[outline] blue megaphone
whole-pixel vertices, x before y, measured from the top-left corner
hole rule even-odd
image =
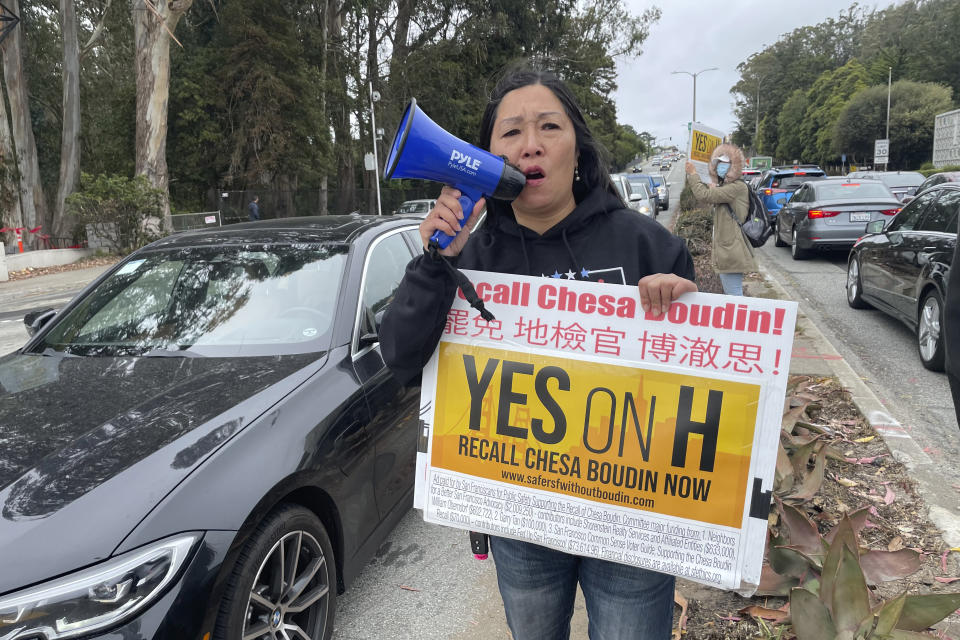
[[[416,105],[416,99],[411,99],[405,111],[387,157],[384,174],[387,179],[423,179],[447,184],[461,191],[460,202],[464,215],[461,225],[465,226],[476,202],[482,197],[511,201],[519,195],[525,184],[525,177],[521,171],[501,158],[455,137],[436,124]],[[441,248],[446,248],[454,238],[438,230],[430,239]]]

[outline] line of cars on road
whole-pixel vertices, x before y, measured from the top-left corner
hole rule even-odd
[[[820,250],[848,250],[846,293],[849,306],[859,309],[873,307],[904,323],[915,332],[919,356],[924,367],[938,372],[944,367],[943,306],[960,220],[960,174],[934,174],[927,178],[916,172],[855,172],[843,177],[829,177],[816,165],[773,167],[754,179],[753,184],[763,202],[774,228],[775,246],[789,248],[794,260],[803,260]]]

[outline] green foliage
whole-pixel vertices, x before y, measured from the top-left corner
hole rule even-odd
[[[780,128],[778,118],[791,95],[798,90],[807,91],[811,112],[805,115],[803,160],[829,161],[841,153],[855,153],[850,149],[842,149],[834,138],[836,120],[852,93],[865,86],[886,85],[891,70],[893,79],[939,84],[951,89],[953,96],[960,96],[960,50],[952,44],[960,28],[960,4],[952,0],[907,0],[879,11],[855,4],[836,18],[795,30],[752,56],[738,67],[742,78],[730,89],[735,98],[738,123],[735,139],[752,138],[757,107],[757,88],[761,88],[759,99],[761,120],[767,120],[758,146],[768,152],[778,149],[782,137],[795,136],[793,130]],[[908,115],[902,125],[909,128],[914,122]],[[908,145],[905,157],[913,157],[914,149]],[[788,149],[795,141],[788,140],[785,144]],[[891,142],[892,153],[899,153]],[[896,119],[891,115],[891,129]],[[867,157],[861,149],[859,158]]]
[[[960,165],[950,165],[939,168],[934,168],[931,162],[926,162],[917,171],[927,177],[936,173],[947,172],[955,172],[960,171]]]
[[[892,84],[890,103],[890,169],[917,167],[931,156],[935,115],[951,109],[951,89],[938,84],[899,81]],[[885,136],[887,86],[880,85],[864,89],[853,95],[839,116],[834,126],[832,150],[836,153],[844,153],[861,161],[872,158],[875,140]]]
[[[113,251],[122,255],[130,252],[158,238],[162,212],[163,192],[152,187],[145,176],[139,175],[132,179],[124,176],[102,174],[95,176],[82,173],[80,190],[66,198],[67,212],[75,218],[78,224],[91,227],[96,235],[109,243]]]
[[[806,91],[797,88],[789,97],[781,110],[777,119],[777,129],[779,133],[775,156],[790,161],[794,159],[802,159],[804,143],[803,129],[804,119],[809,103]]]

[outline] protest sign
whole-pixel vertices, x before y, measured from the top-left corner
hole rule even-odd
[[[688,158],[694,165],[698,174],[703,182],[710,183],[708,168],[711,155],[714,149],[722,143],[726,133],[698,122],[693,122],[690,127],[690,145],[687,151]]]
[[[642,312],[636,287],[575,280],[467,272],[496,319],[488,323],[475,314],[459,295],[450,311],[441,342],[423,373],[421,412],[423,429],[418,456],[415,502],[427,521],[529,541],[563,551],[652,569],[747,594],[758,585],[797,303],[696,293],[685,295],[660,316]]]

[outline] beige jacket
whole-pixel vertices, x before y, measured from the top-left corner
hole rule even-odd
[[[713,239],[712,243],[713,265],[717,273],[744,273],[758,270],[752,248],[744,237],[738,224],[734,222],[729,212],[731,208],[740,223],[747,218],[749,207],[747,185],[740,179],[744,163],[742,154],[736,146],[723,143],[714,150],[709,168],[713,184],[709,185],[702,182],[697,174],[687,174],[687,182],[698,202],[713,205]],[[731,158],[731,164],[723,184],[719,185],[716,170],[717,158],[725,153]]]

